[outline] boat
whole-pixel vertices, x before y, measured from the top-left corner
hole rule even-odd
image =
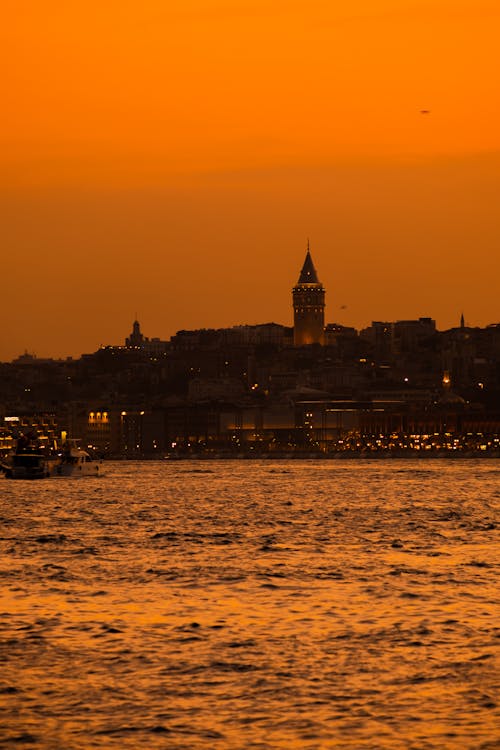
[[[0,463],[7,479],[42,479],[53,475],[59,463],[59,458],[48,456],[41,451],[34,448],[27,447],[17,450]]]
[[[64,444],[60,455],[60,459],[55,468],[54,476],[70,477],[93,476],[100,476],[102,472],[102,461],[95,459],[85,450],[78,445],[78,441],[69,438]]]

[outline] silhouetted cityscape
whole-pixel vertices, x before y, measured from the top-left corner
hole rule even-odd
[[[64,431],[104,456],[117,457],[306,455],[378,456],[395,455],[500,455],[500,323],[480,328],[466,325],[463,314],[453,329],[438,331],[434,320],[426,316],[416,320],[376,321],[363,330],[325,321],[325,289],[320,282],[309,249],[292,294],[294,327],[271,323],[216,329],[180,330],[169,341],[143,336],[138,319],[122,345],[108,345],[78,359],[40,359],[28,352],[9,363],[0,363],[0,453],[11,451],[19,435],[29,433],[42,446],[51,447]]]

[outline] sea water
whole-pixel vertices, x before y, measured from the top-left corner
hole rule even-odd
[[[0,480],[1,563],[0,640],[0,747],[75,750],[86,748],[259,749],[272,748],[487,749],[500,747],[498,643],[500,632],[498,573],[498,512],[500,497],[500,465],[496,460],[192,461],[106,463],[103,478],[49,479],[36,482]]]

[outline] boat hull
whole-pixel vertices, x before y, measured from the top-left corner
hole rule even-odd
[[[21,467],[10,467],[5,469],[5,475],[7,479],[20,479],[31,480],[48,478],[50,475],[48,472],[42,469],[33,469]]]
[[[65,463],[63,462],[56,467],[55,475],[62,477],[75,477],[92,476],[96,477],[102,474],[100,462],[91,461],[89,462],[80,462],[76,464]]]

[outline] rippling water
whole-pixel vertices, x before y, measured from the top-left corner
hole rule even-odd
[[[500,464],[495,461],[238,461],[109,463],[105,478],[0,481],[2,591],[0,605],[0,746],[71,750],[83,748],[183,748],[187,749],[348,748],[399,749],[500,748],[499,681],[496,659],[499,635],[497,518],[500,494]]]

